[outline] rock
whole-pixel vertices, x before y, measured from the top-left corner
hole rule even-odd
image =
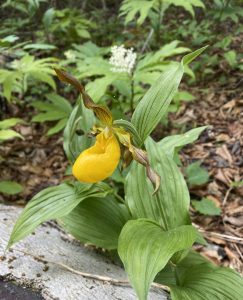
[[[89,278],[76,274],[61,266],[63,264],[80,272],[110,277],[119,280],[123,280],[127,279],[125,271],[119,266],[114,264],[106,257],[101,254],[97,253],[94,249],[80,245],[77,241],[49,222],[38,227],[34,233],[12,247],[8,252],[4,253],[11,231],[15,222],[22,209],[12,206],[0,205],[0,255],[2,259],[0,266],[0,278],[7,280],[12,280],[19,285],[33,289],[38,291],[43,298],[49,300],[57,299],[64,300],[93,300],[97,299],[108,300],[128,300],[137,299],[135,292],[130,286],[118,285],[104,281]],[[153,300],[167,300],[167,295],[163,290],[151,288],[148,299]]]

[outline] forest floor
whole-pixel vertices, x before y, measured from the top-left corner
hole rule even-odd
[[[184,148],[181,152],[181,157],[184,167],[197,160],[202,161],[202,165],[206,168],[210,175],[210,180],[207,184],[190,189],[192,199],[198,199],[206,197],[212,200],[222,211],[220,216],[203,216],[191,208],[190,212],[194,224],[199,227],[208,242],[208,246],[196,246],[197,250],[217,264],[231,267],[242,273],[243,269],[243,186],[233,186],[232,183],[241,181],[243,172],[243,119],[242,115],[243,101],[243,91],[241,78],[239,73],[231,74],[230,78],[224,86],[220,85],[217,80],[211,82],[195,88],[182,86],[196,96],[196,101],[183,103],[178,112],[169,114],[169,122],[167,128],[160,127],[156,132],[156,138],[179,133],[183,125],[187,129],[205,125],[210,125],[206,131],[202,134],[197,142]],[[62,138],[60,134],[49,138],[45,134],[49,127],[43,124],[28,123],[33,115],[33,111],[13,106],[10,117],[20,117],[26,120],[27,124],[20,124],[15,127],[26,139],[6,142],[0,146],[0,154],[4,159],[0,166],[1,177],[7,180],[13,180],[24,185],[24,191],[16,196],[6,196],[0,195],[0,202],[18,205],[23,205],[37,193],[46,187],[59,184],[65,177],[65,171],[68,165],[62,147]]]

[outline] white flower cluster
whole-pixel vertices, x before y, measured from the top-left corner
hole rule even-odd
[[[71,60],[75,60],[76,56],[74,52],[73,54],[73,51],[69,50],[67,51],[65,51],[64,54],[65,55],[67,59]]]
[[[133,52],[133,48],[127,49],[124,48],[124,45],[120,45],[122,46],[115,46],[111,47],[111,56],[109,62],[113,67],[112,66],[111,71],[118,73],[125,72],[130,74],[132,71],[134,67],[137,55],[137,54]]]

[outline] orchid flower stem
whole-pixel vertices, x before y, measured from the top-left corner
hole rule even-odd
[[[125,200],[117,193],[114,193],[115,198],[120,202],[120,203],[125,204]]]
[[[131,92],[130,107],[131,113],[133,113],[134,109],[134,85],[133,74],[131,74],[132,78],[131,79]]]

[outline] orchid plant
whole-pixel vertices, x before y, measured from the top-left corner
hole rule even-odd
[[[167,286],[172,300],[210,300],[223,299],[240,300],[243,293],[242,278],[231,269],[217,267],[190,249],[194,243],[205,243],[203,237],[191,223],[189,215],[189,193],[184,179],[173,158],[181,147],[196,140],[205,127],[193,129],[183,135],[168,137],[157,143],[149,136],[153,130],[165,114],[171,101],[177,90],[186,66],[204,51],[205,47],[183,57],[182,61],[162,74],[146,93],[135,109],[130,122],[125,120],[113,120],[110,110],[106,107],[95,103],[78,80],[64,71],[55,69],[60,80],[77,88],[81,95],[83,101],[79,101],[70,116],[64,132],[64,149],[72,165],[72,173],[77,180],[69,179],[60,185],[48,188],[40,192],[28,203],[14,226],[7,248],[29,235],[40,224],[48,220],[57,220],[62,227],[83,243],[97,246],[107,250],[116,250],[125,268],[132,286],[140,300],[146,300],[153,281]],[[118,195],[110,178],[118,165],[121,169],[126,168],[126,175],[124,181],[124,194]],[[88,136],[95,136],[95,142]]]

